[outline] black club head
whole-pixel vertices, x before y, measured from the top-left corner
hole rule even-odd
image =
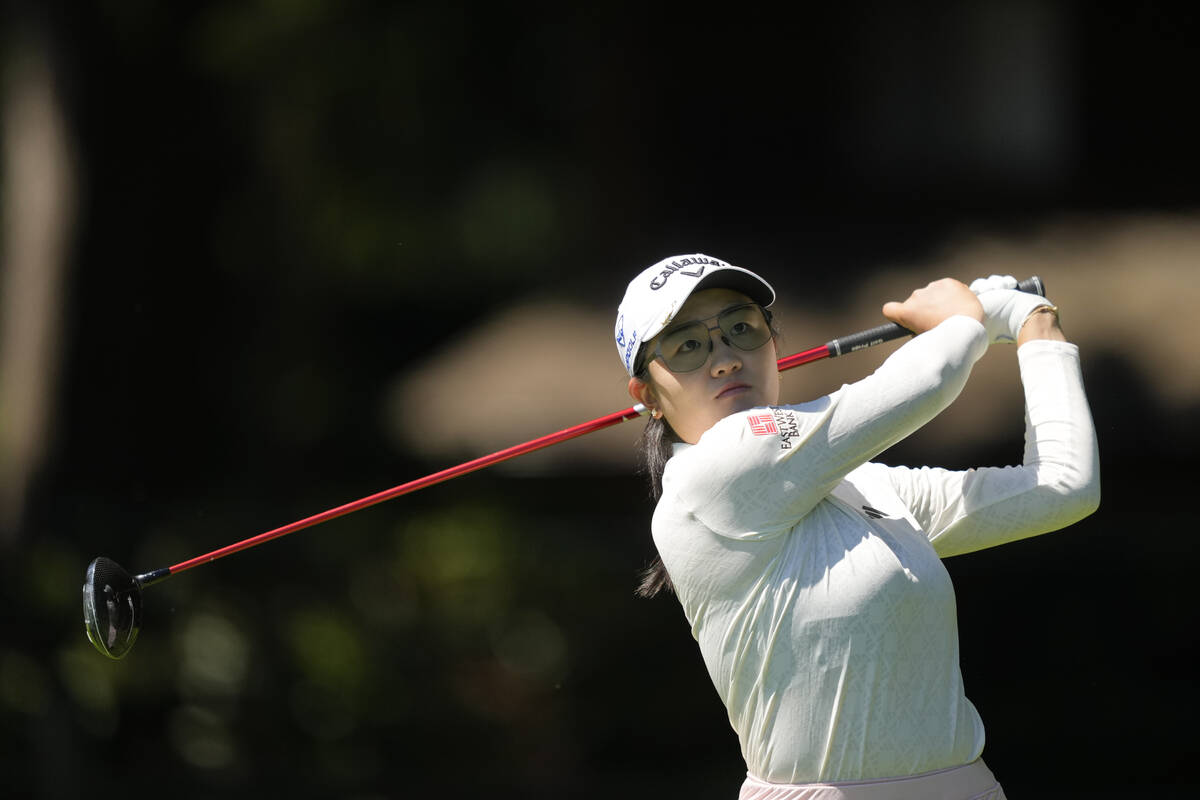
[[[89,639],[99,652],[114,660],[122,658],[134,645],[141,623],[141,584],[114,561],[100,556],[88,565],[82,591],[85,628]]]

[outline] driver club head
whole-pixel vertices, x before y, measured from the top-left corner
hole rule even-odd
[[[99,556],[89,564],[82,590],[85,628],[88,638],[100,653],[114,660],[121,659],[132,648],[140,629],[142,612],[141,583],[114,561]]]

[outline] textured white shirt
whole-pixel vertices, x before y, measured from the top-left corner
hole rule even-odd
[[[692,445],[678,445],[664,472],[662,497],[654,514],[653,535],[715,686],[724,702],[751,775],[775,783],[831,782],[904,776],[969,763],[983,751],[985,729],[965,694],[960,669],[953,587],[939,559],[1064,527],[1090,513],[1099,501],[1098,454],[1074,344],[1046,341],[1027,342],[1018,352],[1027,410],[1026,451],[1023,466],[959,471],[889,467],[868,461],[950,405],[988,344],[981,324],[960,315],[907,342],[872,375],[811,403],[742,412],[725,418]]]

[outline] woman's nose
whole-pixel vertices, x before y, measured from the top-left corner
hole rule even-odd
[[[712,354],[711,371],[712,375],[717,376],[740,369],[741,361],[737,350],[733,348],[725,334],[721,332],[718,336],[714,337]]]

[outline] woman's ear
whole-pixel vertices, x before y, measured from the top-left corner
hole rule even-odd
[[[638,403],[645,406],[648,409],[653,410],[656,403],[654,396],[653,391],[648,382],[636,377],[630,377],[628,385],[628,391],[631,397]]]

